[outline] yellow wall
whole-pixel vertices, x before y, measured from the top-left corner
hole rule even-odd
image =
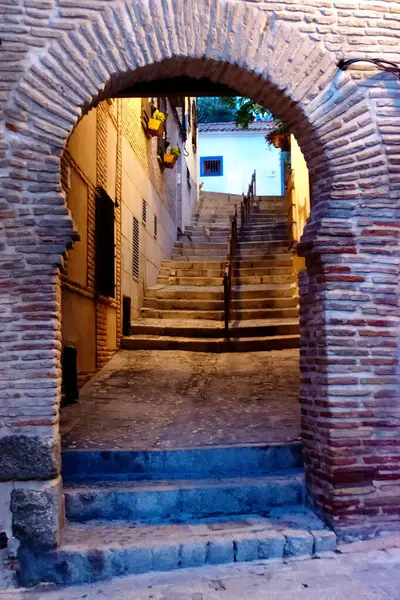
[[[186,173],[186,169],[192,170],[197,161],[185,156],[176,121],[168,106],[167,132],[171,145],[180,145],[182,154],[174,170],[162,169],[157,156],[157,139],[147,136],[141,124],[142,99],[112,99],[102,103],[81,119],[70,137],[62,160],[62,181],[71,213],[80,239],[68,253],[62,275],[62,332],[64,345],[72,345],[77,348],[79,374],[82,382],[92,375],[117,350],[122,332],[119,318],[122,296],[127,295],[132,299],[132,318],[138,318],[146,288],[156,283],[157,274],[162,260],[169,257],[177,234],[177,201],[180,190],[177,179],[177,172]],[[115,204],[116,241],[116,288],[114,298],[98,298],[95,289],[95,195],[97,186],[103,186]],[[132,233],[134,216],[139,222],[140,271],[138,280],[134,279],[132,265]],[[191,215],[197,195],[197,183],[192,189],[192,197],[183,199],[186,212]],[[147,224],[142,223],[143,199],[147,204]],[[157,239],[154,234],[154,219],[157,215]],[[197,182],[197,173],[190,175]],[[193,147],[189,138],[187,146]],[[179,194],[180,207],[183,198]]]
[[[303,154],[293,134],[291,137],[291,166],[293,175],[294,187],[294,193],[292,197],[294,203],[293,214],[295,225],[293,232],[294,241],[299,241],[303,232],[307,219],[310,213],[310,193],[309,174],[306,162]]]

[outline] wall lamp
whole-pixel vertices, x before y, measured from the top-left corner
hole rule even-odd
[[[380,70],[394,74],[400,81],[400,67],[396,64],[390,61],[377,59],[361,58],[363,59],[347,59],[349,60],[341,59],[338,63],[338,68],[343,71],[345,71],[352,65],[359,62],[364,62],[373,64]]]

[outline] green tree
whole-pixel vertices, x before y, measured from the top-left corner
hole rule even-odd
[[[207,97],[198,99],[198,123],[206,123],[235,122],[238,128],[247,129],[251,123],[257,120],[264,120],[273,118],[269,110],[254,102],[250,98],[240,97]]]
[[[198,123],[213,123],[230,122],[235,121],[235,110],[231,108],[219,97],[200,97],[198,100]]]
[[[249,125],[256,120],[268,120],[274,118],[269,110],[254,102],[250,98],[242,97],[224,97],[220,99],[234,114],[234,120],[238,128],[244,129],[248,129]]]

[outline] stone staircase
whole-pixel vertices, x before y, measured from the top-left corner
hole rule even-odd
[[[239,227],[239,241],[234,268],[232,296],[231,322],[228,339],[223,323],[224,313],[223,276],[227,259],[227,244],[229,233],[229,218],[234,212],[236,204],[240,208],[241,196],[208,193],[203,195],[191,226],[175,245],[171,260],[163,261],[156,285],[147,290],[140,319],[132,323],[130,336],[121,340],[124,349],[174,349],[218,352],[281,349],[299,347],[298,298],[291,253],[288,249],[288,226],[284,197],[256,197],[252,217],[244,228]]]
[[[22,546],[19,553],[23,583],[29,585],[44,581],[73,585],[124,575],[263,559],[311,556],[336,549],[336,537],[304,504],[305,493],[301,446],[298,442],[280,445],[172,450],[126,451],[66,450],[63,454],[63,470],[66,517],[66,524],[60,547],[52,551],[42,552]]]

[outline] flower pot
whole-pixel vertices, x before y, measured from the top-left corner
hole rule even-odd
[[[282,147],[284,143],[284,136],[280,134],[275,134],[271,135],[271,141],[272,145],[276,148],[282,148]]]
[[[164,153],[163,158],[163,166],[167,168],[173,169],[176,163],[178,157],[176,155],[172,154]]]
[[[151,136],[158,137],[162,135],[164,131],[164,126],[163,122],[157,119],[150,118],[148,123],[147,130],[147,131]]]

